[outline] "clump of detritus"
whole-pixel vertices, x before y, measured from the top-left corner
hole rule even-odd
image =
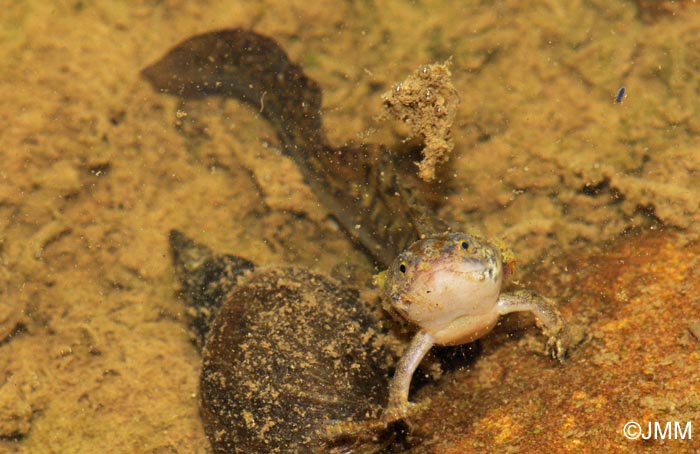
[[[459,98],[456,90],[452,83],[450,70],[451,60],[448,59],[445,63],[424,65],[391,90],[382,95],[385,112],[381,118],[393,117],[407,124],[411,129],[411,136],[421,139],[423,143],[423,158],[418,164],[420,178],[426,181],[434,180],[436,166],[447,161],[454,147],[451,129],[459,103]]]

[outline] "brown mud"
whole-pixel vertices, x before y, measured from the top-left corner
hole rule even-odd
[[[420,453],[432,445],[434,452],[540,451],[543,445],[557,451],[662,450],[673,452],[698,450],[697,441],[665,443],[627,442],[620,432],[625,419],[698,421],[697,379],[698,341],[690,332],[697,321],[697,246],[686,244],[700,234],[700,116],[697,89],[700,79],[700,9],[691,2],[572,1],[436,2],[310,2],[236,1],[227,3],[170,1],[156,2],[11,2],[0,16],[0,279],[0,453],[104,452],[208,453],[196,398],[200,359],[185,329],[184,304],[175,297],[176,282],[168,251],[167,232],[175,227],[220,252],[235,253],[262,265],[291,264],[325,272],[360,286],[370,280],[371,263],[331,221],[290,160],[280,155],[274,131],[250,108],[233,101],[207,100],[185,106],[152,90],[138,72],[187,36],[215,29],[247,26],[276,39],[322,88],[324,123],[330,139],[337,146],[361,136],[372,142],[391,143],[411,135],[403,123],[376,122],[382,107],[381,95],[422,65],[452,59],[452,80],[461,101],[452,130],[455,148],[436,178],[446,187],[440,211],[487,235],[504,238],[527,271],[527,286],[563,301],[564,313],[580,328],[583,343],[563,367],[539,355],[536,331],[506,339],[513,320],[484,342],[485,350],[472,368],[446,375],[413,398],[431,398],[438,415],[427,412],[416,423]],[[662,225],[677,233],[620,239],[614,249],[595,247],[629,230]],[[620,105],[613,98],[622,84],[628,93]]]

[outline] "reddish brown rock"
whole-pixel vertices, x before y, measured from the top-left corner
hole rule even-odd
[[[415,437],[423,439],[413,451],[435,453],[510,452],[692,452],[700,447],[697,437],[700,403],[700,375],[698,369],[700,354],[697,321],[700,317],[700,245],[688,244],[677,234],[666,232],[649,232],[623,237],[607,247],[577,253],[557,261],[549,270],[529,273],[524,286],[561,299],[564,314],[572,323],[573,336],[580,344],[571,351],[569,360],[561,365],[538,353],[540,340],[534,327],[517,334],[517,325],[529,326],[525,319],[508,319],[500,330],[486,339],[484,353],[470,368],[451,373],[417,393],[415,400],[432,399],[428,409],[415,420]],[[694,432],[692,440],[627,440],[622,429],[628,421],[637,421],[646,435],[648,423],[679,422],[682,430],[690,421]],[[515,331],[517,340],[509,336]]]

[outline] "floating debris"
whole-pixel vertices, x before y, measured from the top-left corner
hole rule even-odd
[[[617,93],[615,100],[616,103],[621,103],[625,95],[626,91],[626,90],[625,86],[621,86],[623,87],[620,87]]]

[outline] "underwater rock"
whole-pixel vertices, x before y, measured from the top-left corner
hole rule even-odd
[[[691,332],[700,310],[700,244],[687,244],[679,234],[661,231],[627,235],[610,244],[569,254],[556,260],[556,268],[534,270],[522,279],[524,285],[546,294],[556,295],[563,302],[562,311],[570,319],[581,343],[562,366],[553,368],[547,358],[536,354],[526,354],[510,337],[515,319],[507,320],[509,328],[483,340],[484,353],[471,368],[453,372],[442,380],[420,390],[418,399],[430,398],[431,405],[412,421],[416,432],[427,434],[433,439],[429,448],[418,444],[411,453],[544,452],[639,452],[646,449],[656,452],[692,452],[700,447],[693,432],[693,439],[628,439],[623,432],[626,422],[638,422],[646,435],[649,424],[679,421],[683,429],[688,421],[697,429],[700,381],[700,342]],[[520,344],[538,351],[536,330],[520,335]]]
[[[381,323],[374,310],[360,300],[358,292],[321,275],[293,267],[265,268],[252,271],[252,263],[232,256],[216,255],[177,232],[171,232],[170,241],[178,276],[183,285],[183,294],[193,310],[191,321],[197,335],[206,339],[202,353],[203,365],[200,382],[200,409],[206,433],[216,453],[370,453],[381,449],[390,439],[390,432],[373,428],[363,433],[359,430],[364,422],[377,420],[386,402],[390,357],[381,340]],[[215,317],[202,317],[202,310]]]

